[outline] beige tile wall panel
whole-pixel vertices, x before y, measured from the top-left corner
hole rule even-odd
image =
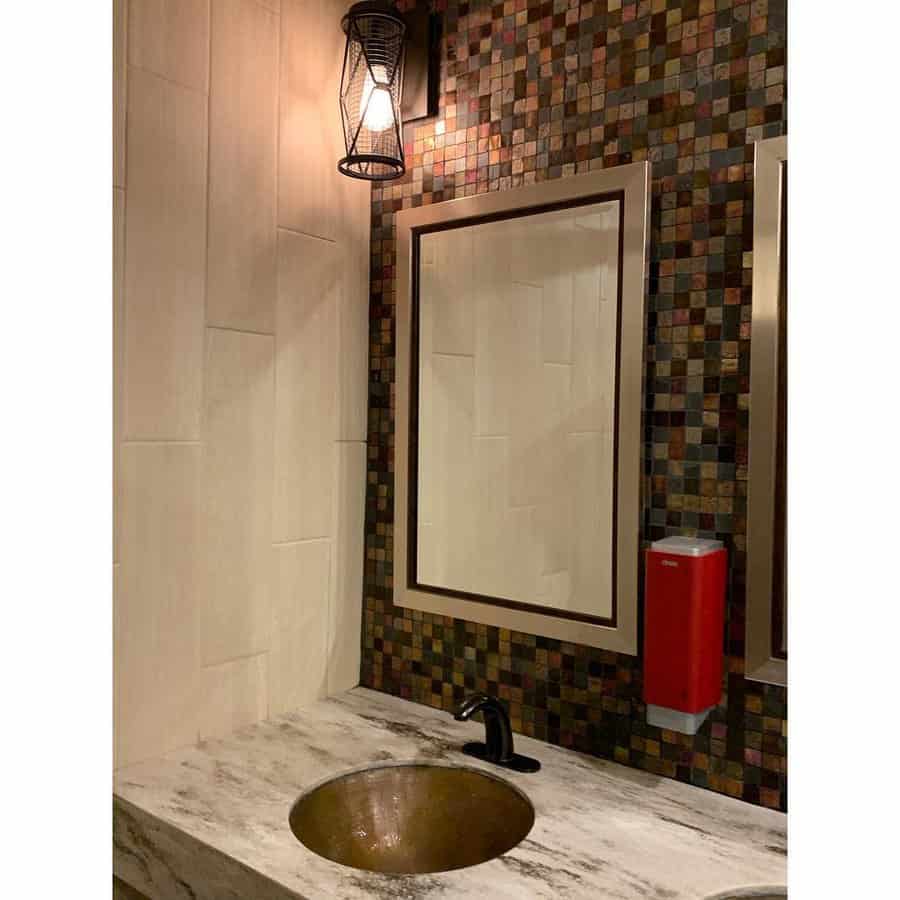
[[[130,64],[201,92],[206,92],[208,88],[209,54],[209,14],[210,0],[130,0],[128,23],[129,36],[128,41]]]
[[[565,468],[560,464],[564,455],[565,437],[569,430],[571,399],[572,367],[566,364],[542,363],[540,391],[533,399],[541,426],[541,433],[538,446],[538,476],[540,484],[536,491],[542,503],[565,493]]]
[[[206,666],[268,650],[271,614],[270,599],[274,391],[273,370],[274,339],[270,337],[209,328],[206,371],[205,530],[207,537],[203,631],[203,662]]]
[[[480,436],[491,435],[508,435],[510,431],[510,406],[517,387],[514,383],[514,359],[519,350],[515,344],[517,328],[516,321],[520,314],[516,301],[516,289],[510,281],[507,239],[493,226],[485,226],[484,232],[480,229],[473,248],[477,276],[474,283],[475,353],[475,433]]]
[[[370,191],[368,185],[358,180],[343,177],[341,201],[343,223],[338,242],[343,262],[343,287],[339,300],[338,405],[337,440],[365,441],[367,437],[368,397],[369,285],[369,217]]]
[[[573,304],[574,282],[576,275],[572,238],[575,230],[573,222],[559,223],[558,228],[562,233],[545,245],[545,252],[551,249],[556,258],[548,260],[542,281],[543,286],[542,305],[542,358],[545,363],[572,363]]]
[[[541,568],[535,506],[522,506],[508,509],[507,518],[508,528],[507,532],[506,555],[505,591],[499,594],[511,599],[527,601],[534,596],[541,577]]]
[[[113,186],[125,187],[125,133],[127,86],[127,10],[128,0],[114,0],[113,5]]]
[[[488,595],[506,595],[509,589],[506,564],[508,537],[508,470],[509,438],[504,436],[494,437],[476,436],[473,441],[474,495],[473,519],[474,529],[474,554],[471,564],[473,587],[476,592]]]
[[[273,609],[269,680],[269,713],[276,715],[322,698],[327,695],[327,658],[331,561],[331,543],[328,539],[278,546],[272,548],[275,586]]]
[[[327,241],[281,230],[278,237],[279,261],[276,355],[275,478],[274,495],[274,540],[279,542],[333,536],[333,506],[334,436],[338,422],[336,392],[337,348],[337,320],[344,275],[341,248]]]
[[[113,561],[117,562],[119,557],[120,505],[121,484],[120,471],[120,452],[122,436],[122,402],[124,299],[124,238],[125,216],[125,195],[123,190],[114,189],[113,194],[113,457]]]
[[[433,377],[433,303],[422,302],[419,312],[419,395],[418,462],[420,469],[418,481],[417,515],[420,524],[430,526],[435,520],[439,499],[436,495],[434,482],[424,472],[432,470],[436,462],[434,455],[436,451],[435,412],[432,400],[434,390]],[[422,246],[428,255],[428,261],[423,260],[421,275],[423,283],[433,282],[437,277],[434,271],[435,243],[423,241]],[[427,560],[420,556],[419,565],[433,575],[438,558],[430,552]],[[430,543],[420,544],[420,550],[430,549]],[[423,290],[422,298],[427,296]]]
[[[125,282],[124,438],[128,439],[199,440],[202,395],[204,290],[205,274],[207,137],[206,97],[141,70],[131,70],[129,79],[128,152]]]
[[[510,506],[522,506],[536,503],[544,493],[539,480],[542,464],[542,444],[545,440],[543,424],[534,407],[543,395],[543,366],[541,354],[542,288],[523,283],[517,283],[512,286],[515,311],[513,336],[510,346],[516,348],[509,359],[511,389],[509,400],[510,437]]]
[[[601,221],[610,224],[599,231],[577,227],[574,240],[575,266],[574,301],[572,431],[611,429],[615,397],[618,233],[615,221],[611,216],[597,216]],[[606,250],[598,260],[598,244]]]
[[[474,368],[472,357],[433,354],[432,361],[434,420],[435,435],[433,458],[435,493],[443,495],[437,505],[435,520],[435,537],[448,583],[467,591],[472,588],[472,564],[476,550],[472,525],[472,512],[476,503],[473,435],[474,417]]]
[[[202,668],[198,678],[203,698],[203,704],[200,722],[200,739],[204,739],[226,736],[235,730],[262,720],[268,716],[268,676],[269,654],[263,653]]]
[[[332,153],[327,145],[313,136],[321,135],[331,127],[331,116],[319,103],[282,88],[280,110],[279,141],[278,224],[298,232],[335,240],[338,232],[338,218],[334,201],[336,189],[328,165],[335,165],[339,157]]]
[[[542,439],[537,452],[540,488],[534,493],[540,500],[535,514],[540,554],[541,573],[551,573],[570,567],[572,476],[567,451],[567,436],[571,397],[571,365],[544,363],[541,393],[535,398],[540,404],[535,413],[543,424]]]
[[[117,764],[122,765],[159,754],[196,741],[200,703],[197,691],[198,647],[197,599],[200,592],[202,523],[200,515],[201,449],[198,445],[134,444],[122,448],[122,520],[121,555],[115,596],[115,692],[118,703],[116,725]]]
[[[341,26],[341,18],[349,8],[342,0],[281,0],[282,28],[282,53],[281,64],[283,85],[294,93],[312,99],[318,99],[337,107],[339,81],[343,62],[344,36]],[[326,98],[321,96],[326,86],[336,81],[338,85]]]
[[[340,198],[343,190],[336,167],[337,161],[343,154],[342,133],[338,102],[344,38],[339,21],[347,9],[329,0],[284,0],[282,7],[278,201],[278,224],[294,230],[334,240],[340,236],[342,221]]]
[[[573,508],[574,519],[571,530],[573,549],[571,609],[603,617],[611,616],[612,609],[612,591],[611,573],[612,551],[612,481],[613,475],[611,441],[603,433],[582,433],[569,436],[572,447],[570,454],[573,478],[575,485]]]
[[[359,683],[361,645],[361,628],[363,584],[366,457],[366,444],[359,442],[342,442],[337,445],[335,468],[335,533],[331,563],[329,618],[327,654],[327,691],[331,694],[350,689]]]
[[[475,351],[473,266],[472,268],[474,230],[465,228],[445,231],[427,237],[436,238],[435,261],[431,271],[434,277],[427,285],[423,284],[422,294],[432,306],[433,324],[433,352],[438,353],[473,356]]]
[[[567,570],[561,570],[547,574],[542,574],[539,579],[535,599],[536,603],[554,608],[563,610],[570,609],[571,591],[571,573]]]
[[[279,17],[254,0],[213,0],[210,105],[209,216],[207,324],[270,334],[274,332],[276,268],[276,169],[277,153]]]

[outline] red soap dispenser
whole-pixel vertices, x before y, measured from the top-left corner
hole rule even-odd
[[[644,666],[644,695],[648,724],[687,734],[695,734],[712,708],[719,703],[721,696],[724,614],[727,555],[721,541],[688,537],[670,537],[653,543],[646,554]]]

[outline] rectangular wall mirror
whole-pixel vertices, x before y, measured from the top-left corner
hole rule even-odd
[[[754,190],[753,286],[752,301],[747,533],[747,578],[746,675],[751,679],[785,685],[787,674],[787,341],[788,312],[787,281],[787,141],[784,136],[761,141],[755,144]]]
[[[399,605],[636,653],[641,391],[649,166],[635,163],[612,170],[398,213],[398,346],[395,546],[395,591]]]

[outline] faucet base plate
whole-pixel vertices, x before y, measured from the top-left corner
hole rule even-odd
[[[541,766],[540,762],[536,759],[515,753],[506,761],[496,761],[488,757],[486,744],[482,742],[468,742],[463,745],[462,752],[477,759],[488,762],[513,771],[524,773],[531,773],[539,771]]]

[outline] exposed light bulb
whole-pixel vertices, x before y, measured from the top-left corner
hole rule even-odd
[[[374,65],[371,71],[367,70],[360,102],[360,109],[365,111],[363,126],[371,132],[383,132],[394,125],[394,113],[387,72],[384,66]],[[372,79],[373,72],[378,83]]]

